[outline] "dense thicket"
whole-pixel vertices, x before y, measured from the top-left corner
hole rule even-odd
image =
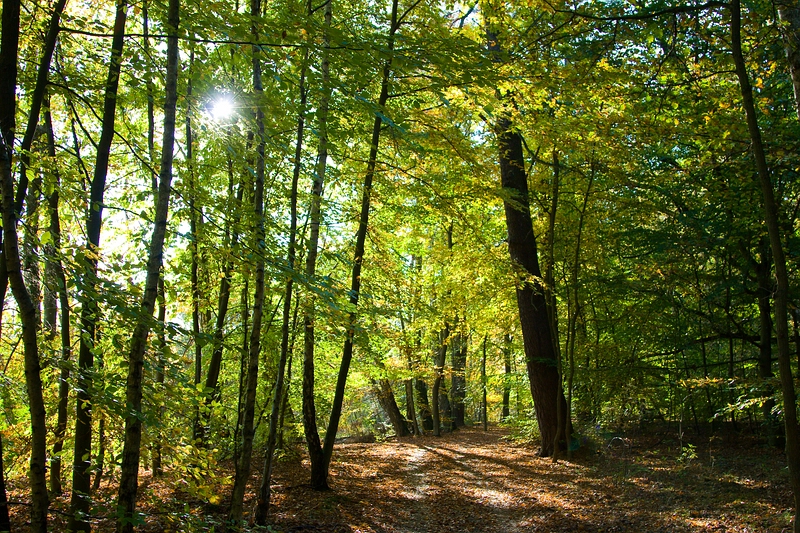
[[[485,419],[513,424],[542,437],[541,453],[556,454],[578,441],[573,434],[658,420],[709,432],[721,426],[760,432],[773,445],[787,440],[791,478],[800,480],[794,384],[800,362],[800,295],[798,285],[800,190],[800,105],[797,100],[798,8],[788,2],[704,3],[489,2],[465,5],[405,0],[384,3],[176,1],[35,3],[4,0],[0,49],[0,182],[3,199],[0,366],[0,531],[6,523],[5,481],[29,477],[30,527],[46,532],[49,501],[45,473],[49,464],[51,496],[71,493],[71,528],[88,531],[92,515],[119,516],[120,531],[136,526],[137,466],[178,473],[193,494],[217,502],[203,478],[220,460],[234,459],[232,521],[239,523],[252,450],[266,456],[257,521],[268,522],[269,480],[275,448],[304,439],[311,459],[313,487],[325,489],[335,436],[440,433]],[[95,492],[103,481],[119,489],[119,501],[105,501]]]

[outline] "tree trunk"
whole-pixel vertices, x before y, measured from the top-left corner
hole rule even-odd
[[[29,466],[29,476],[31,496],[30,521],[30,532],[46,533],[49,502],[46,479],[46,438],[45,409],[42,386],[38,344],[36,308],[24,282],[21,266],[14,202],[14,188],[11,164],[12,149],[3,138],[0,142],[0,186],[2,190],[3,208],[2,218],[4,233],[4,253],[10,286],[18,307],[18,311],[22,327],[22,340],[24,351],[25,376],[31,424],[31,452]]]
[[[397,437],[405,437],[410,435],[407,421],[401,412],[396,401],[391,382],[387,378],[383,378],[373,381],[373,389],[380,405],[390,421]]]
[[[57,416],[57,422],[50,466],[50,491],[56,495],[62,494],[61,456],[68,420],[68,404],[70,368],[69,363],[71,356],[70,308],[67,291],[65,274],[59,255],[61,251],[61,231],[59,209],[59,190],[60,184],[59,173],[55,171],[54,176],[55,182],[49,199],[50,221],[49,229],[52,240],[52,251],[49,255],[48,260],[53,271],[53,280],[56,285],[55,291],[60,307],[59,321],[61,342],[61,352],[59,378]],[[50,111],[48,107],[44,114],[48,140],[48,150],[50,157],[55,157],[55,142]],[[55,317],[48,317],[56,328]]]
[[[416,394],[416,402],[418,406],[419,413],[419,417],[422,421],[422,429],[425,431],[432,431],[434,427],[431,405],[428,399],[428,387],[426,383],[423,379],[417,378],[414,382]]]
[[[317,165],[312,184],[310,218],[309,216],[310,233],[306,256],[305,275],[308,282],[314,282],[318,252],[321,217],[321,198],[327,166],[328,148],[328,131],[327,126],[329,105],[331,97],[329,52],[330,46],[330,29],[332,17],[332,0],[325,2],[324,20],[322,32],[323,47],[321,65],[322,94],[317,112],[319,137]],[[304,432],[311,465],[311,487],[316,490],[328,490],[327,472],[324,466],[324,456],[317,426],[314,390],[315,296],[308,293],[303,310],[304,338],[303,378],[302,387],[302,407]]]
[[[800,4],[795,0],[775,0],[775,6],[778,11],[780,20],[783,24],[782,29],[786,54],[793,86],[793,90],[795,101],[795,109],[799,120],[800,118]]]
[[[127,0],[117,0],[116,13],[104,104],[101,135],[98,143],[94,174],[91,185],[86,228],[88,253],[86,258],[82,308],[80,320],[82,333],[80,337],[77,371],[76,414],[74,442],[73,482],[69,530],[90,532],[90,524],[85,518],[89,511],[92,428],[91,398],[94,360],[93,354],[97,320],[100,310],[97,301],[97,257],[102,223],[103,201],[111,145],[114,137],[115,116],[127,11]]]
[[[561,427],[566,429],[568,417],[565,398],[560,390],[557,363],[544,289],[541,283],[541,273],[538,262],[536,242],[529,210],[527,182],[520,134],[513,130],[509,119],[501,116],[496,127],[498,138],[502,184],[504,193],[508,197],[504,200],[508,237],[509,253],[515,269],[519,270],[519,280],[516,292],[531,391],[542,441],[540,455],[545,457],[553,454],[559,425],[558,414],[560,401],[562,418]]]
[[[512,372],[511,359],[512,352],[511,347],[512,338],[510,334],[505,335],[503,350],[504,364],[503,399],[501,419],[504,421],[509,418],[510,412],[511,372]]]
[[[246,377],[246,389],[243,400],[240,456],[237,463],[229,513],[229,521],[236,526],[242,523],[244,491],[250,474],[254,429],[254,419],[264,302],[265,298],[265,261],[263,245],[265,238],[264,203],[265,149],[265,135],[264,116],[262,108],[259,104],[256,108],[257,147],[254,204],[254,211],[256,226],[253,236],[253,249],[257,251],[252,323],[248,355],[248,365]],[[261,76],[261,52],[259,46],[252,46],[253,85],[256,101],[259,102],[263,91]],[[259,23],[261,11],[261,0],[251,0],[251,15],[253,19],[251,30],[254,42],[258,42],[260,32]]]
[[[464,324],[461,324],[453,341],[451,356],[452,365],[451,386],[450,392],[452,411],[452,429],[465,426],[466,375],[465,375],[467,355],[467,338],[461,328]]]
[[[349,297],[349,302],[352,310],[348,315],[345,341],[328,425],[322,451],[322,464],[311,463],[312,479],[327,478],[343,403],[346,383],[352,358],[357,316],[356,311],[360,295],[361,273],[370,208],[372,187],[376,167],[383,116],[389,95],[389,86],[396,31],[399,27],[398,18],[398,0],[393,0],[392,5],[391,20],[387,46],[388,56],[383,66],[380,93],[377,107],[382,112],[375,113],[369,153],[362,191],[361,208],[355,246]]]
[[[254,523],[266,527],[268,517],[271,492],[271,477],[283,396],[285,372],[289,349],[294,271],[296,255],[297,225],[297,202],[299,178],[302,168],[302,154],[307,98],[305,78],[309,54],[307,47],[303,59],[299,81],[300,103],[296,133],[296,147],[294,157],[294,165],[290,196],[290,221],[289,240],[287,248],[287,268],[282,319],[281,344],[277,373],[273,394],[265,459],[258,499],[254,513]]]
[[[786,450],[790,481],[795,499],[794,528],[795,533],[800,532],[800,444],[798,432],[796,397],[790,359],[791,354],[788,330],[788,314],[789,280],[781,230],[779,223],[778,205],[776,201],[770,173],[766,158],[751,87],[741,47],[741,15],[740,0],[733,0],[731,4],[731,48],[740,88],[763,198],[764,215],[769,235],[773,261],[775,267],[776,287],[774,295],[779,367],[784,404],[784,422],[786,438]]]
[[[0,434],[0,533],[11,531],[10,520],[4,473],[3,451],[2,434]]]
[[[439,343],[434,353],[434,380],[432,388],[432,401],[433,435],[440,436],[442,431],[441,400],[440,390],[444,372],[444,368],[450,334],[449,328],[449,324],[445,324],[445,328],[439,333]]]
[[[406,404],[406,419],[411,425],[413,435],[421,435],[421,433],[417,418],[414,397],[414,389],[413,378],[409,378],[404,381],[404,385]],[[408,360],[408,368],[410,372],[412,369],[412,363],[409,349]]]
[[[484,336],[481,364],[481,379],[482,391],[481,406],[483,427],[484,431],[488,431],[488,421],[487,398],[487,381],[486,370],[487,348],[487,335]]]
[[[168,216],[173,168],[177,94],[177,84],[179,69],[178,31],[180,12],[180,0],[169,0],[167,22],[167,62],[165,82],[164,126],[156,208],[147,264],[147,272],[141,306],[131,341],[126,389],[126,407],[124,441],[121,463],[121,474],[117,505],[117,533],[132,533],[136,522],[135,507],[138,488],[138,478],[142,429],[142,405],[144,356],[153,315],[158,297]]]

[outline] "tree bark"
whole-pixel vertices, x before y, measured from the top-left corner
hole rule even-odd
[[[296,255],[297,225],[297,202],[299,178],[302,168],[302,155],[307,97],[305,78],[309,54],[308,48],[305,49],[299,82],[300,100],[297,126],[294,165],[290,196],[290,221],[289,240],[287,248],[287,265],[282,320],[281,343],[277,374],[273,394],[265,459],[258,499],[254,513],[254,524],[265,526],[267,522],[271,493],[271,477],[281,409],[283,402],[284,378],[289,349],[294,272]],[[309,12],[312,9],[309,3]]]
[[[775,269],[776,287],[774,294],[779,370],[784,403],[784,422],[786,438],[786,450],[789,475],[795,502],[794,524],[793,529],[795,533],[800,533],[800,436],[798,432],[796,397],[790,359],[791,354],[788,330],[788,312],[789,282],[785,252],[783,248],[782,234],[779,222],[779,210],[772,183],[772,178],[767,162],[751,86],[741,46],[741,13],[740,0],[732,0],[730,5],[731,13],[731,48],[742,97],[742,102],[744,109],[763,198],[764,216],[768,230],[773,261]]]
[[[77,371],[76,414],[74,440],[73,482],[69,530],[89,532],[91,528],[86,516],[89,510],[92,427],[91,398],[94,360],[93,350],[100,309],[97,302],[97,270],[104,195],[111,145],[113,140],[118,86],[121,66],[121,58],[124,41],[127,6],[126,0],[117,0],[116,13],[104,103],[101,136],[98,144],[94,173],[91,185],[86,227],[87,243],[83,300],[80,319],[82,332],[79,349]]]
[[[265,231],[264,208],[265,146],[265,135],[264,116],[260,101],[263,90],[261,75],[261,54],[259,46],[253,46],[252,51],[253,82],[254,94],[257,103],[256,110],[257,148],[254,205],[254,211],[256,226],[253,236],[253,248],[256,252],[256,269],[251,333],[250,337],[246,378],[246,388],[243,400],[241,442],[240,454],[233,486],[228,520],[234,525],[242,524],[244,491],[250,474],[253,439],[254,435],[254,415],[257,384],[264,302],[265,298],[265,262],[264,251]],[[261,15],[261,0],[251,0],[251,15],[253,20],[251,30],[254,42],[258,42],[260,33],[259,22]]]
[[[793,90],[795,102],[795,109],[799,120],[800,118],[800,4],[795,0],[775,0],[775,5],[778,11],[780,20],[782,24],[782,30],[784,41],[784,45],[793,86]]]
[[[370,148],[362,190],[361,208],[354,252],[349,301],[352,310],[348,315],[346,336],[335,390],[331,413],[322,450],[322,463],[311,463],[312,479],[327,478],[343,403],[346,383],[352,358],[357,316],[356,311],[360,295],[361,273],[368,224],[372,190],[383,120],[382,116],[389,96],[389,86],[395,37],[398,27],[398,0],[393,0],[392,5],[391,20],[387,46],[388,56],[382,69],[381,88],[377,106],[381,112],[375,113]]]
[[[322,36],[323,44],[321,66],[322,95],[319,103],[317,116],[319,133],[317,165],[312,182],[310,214],[309,218],[310,230],[305,267],[305,276],[310,283],[314,282],[318,252],[321,217],[321,198],[327,168],[328,148],[328,131],[327,124],[331,92],[330,81],[330,37],[329,33],[332,19],[332,0],[326,0]],[[316,490],[328,490],[327,470],[323,467],[324,457],[316,420],[316,409],[314,393],[315,295],[307,294],[303,309],[304,347],[302,393],[302,407],[304,432],[311,465],[311,487]]]
[[[488,420],[487,397],[487,380],[486,371],[487,349],[487,335],[484,336],[481,364],[481,375],[482,395],[481,402],[483,427],[484,431],[488,431]]]
[[[450,392],[452,411],[452,429],[465,426],[466,373],[467,348],[467,337],[461,329],[462,323],[453,341],[451,352],[452,371]]]
[[[121,463],[121,474],[117,505],[117,533],[132,533],[136,522],[135,507],[138,488],[138,476],[140,461],[142,426],[141,410],[142,406],[144,357],[159,290],[169,207],[173,168],[178,76],[179,68],[178,30],[180,15],[180,0],[169,0],[167,20],[167,62],[165,82],[164,126],[156,208],[147,264],[147,272],[142,300],[130,347],[126,388],[126,407],[124,441]]]
[[[31,492],[30,531],[34,533],[46,533],[49,502],[46,479],[46,438],[45,409],[42,386],[38,344],[36,307],[24,282],[21,266],[18,234],[16,228],[17,221],[14,204],[14,188],[11,164],[12,149],[3,138],[0,142],[0,186],[3,202],[4,253],[10,286],[18,307],[18,311],[22,327],[22,340],[24,351],[24,369],[31,424],[31,451],[28,474]]]
[[[504,421],[509,418],[510,414],[511,372],[512,372],[511,361],[511,357],[512,353],[511,348],[511,344],[512,338],[510,334],[506,334],[504,340],[503,352],[504,362],[503,400],[502,407],[501,420]]]
[[[373,389],[381,407],[389,419],[397,437],[405,437],[410,435],[407,421],[401,412],[396,401],[391,382],[387,378],[382,378],[377,380],[373,381]]]
[[[441,402],[440,388],[444,373],[444,368],[450,334],[449,328],[449,324],[445,324],[444,328],[439,335],[439,342],[434,353],[434,380],[432,388],[432,404],[431,408],[433,421],[433,436],[440,436],[442,431]]]
[[[525,169],[521,135],[513,127],[508,115],[501,115],[495,125],[499,154],[500,170],[508,237],[509,254],[518,279],[516,293],[531,392],[542,442],[539,454],[544,457],[553,455],[559,427],[566,428],[569,422],[565,399],[559,385],[560,381],[546,297],[546,289],[543,285],[529,205],[527,177]],[[497,54],[500,50],[496,35],[490,32],[488,36],[491,51]],[[559,413],[562,418],[559,423]]]
[[[432,411],[428,397],[428,387],[426,383],[423,379],[417,378],[414,383],[417,399],[416,403],[418,404],[419,416],[422,421],[422,429],[426,431],[432,431],[434,427]]]
[[[68,420],[68,405],[70,368],[69,363],[72,354],[71,343],[70,318],[70,308],[66,284],[66,278],[60,257],[61,251],[61,230],[59,208],[60,193],[59,195],[60,182],[59,173],[55,171],[53,189],[48,201],[50,213],[50,224],[49,229],[52,240],[52,253],[47,257],[53,271],[53,280],[56,285],[55,291],[60,309],[58,326],[60,330],[61,352],[58,386],[57,422],[50,466],[50,491],[58,496],[62,493],[61,456]],[[55,141],[51,115],[49,109],[44,114],[48,140],[48,151],[51,158],[55,157]],[[51,317],[55,329],[55,317]]]
[[[3,449],[2,434],[0,434],[0,533],[9,532],[11,531],[10,520],[4,473]]]

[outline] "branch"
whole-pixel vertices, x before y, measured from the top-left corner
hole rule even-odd
[[[636,13],[628,15],[608,16],[602,16],[566,9],[558,9],[551,5],[549,6],[554,12],[574,15],[586,19],[601,21],[629,21],[648,20],[657,18],[663,15],[689,13],[695,13],[719,7],[729,8],[729,3],[713,0],[704,4],[696,5],[680,5],[652,12],[648,12]]]

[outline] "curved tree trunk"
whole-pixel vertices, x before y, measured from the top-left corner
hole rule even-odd
[[[405,437],[410,435],[408,423],[399,408],[393,391],[391,382],[388,379],[382,378],[373,382],[373,388],[379,402],[390,421],[397,437]]]
[[[749,132],[763,197],[764,215],[768,230],[776,279],[776,287],[774,295],[775,307],[775,322],[777,337],[779,370],[784,403],[784,422],[786,437],[786,450],[790,481],[795,499],[794,528],[795,533],[800,532],[800,435],[797,417],[796,395],[791,367],[788,320],[789,279],[776,199],[766,158],[751,87],[741,46],[741,13],[740,0],[733,0],[731,4],[731,48],[742,97]]]

